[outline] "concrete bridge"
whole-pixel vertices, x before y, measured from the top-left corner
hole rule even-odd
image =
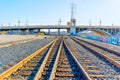
[[[37,29],[38,31],[38,32],[42,29],[48,29],[48,30],[50,34],[50,29],[58,29],[58,34],[60,31],[60,29],[67,29],[67,33],[70,33],[70,30],[71,26],[65,25],[28,25],[30,26],[26,25],[24,26],[4,26],[0,27],[1,32],[2,31],[15,30],[20,30],[24,31],[27,30],[31,30],[29,31]],[[120,30],[120,26],[101,26],[95,25],[97,26],[93,25],[95,26],[81,25],[77,25],[75,26],[74,26],[76,33],[77,33],[84,30],[93,29],[98,29],[103,30],[112,34],[115,34],[119,32]]]

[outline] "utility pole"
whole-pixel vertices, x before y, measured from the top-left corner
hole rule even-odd
[[[8,24],[9,28],[10,26],[10,21]]]
[[[74,3],[71,3],[71,24],[70,31],[70,35],[76,35],[76,27],[75,29],[76,23],[76,19],[74,17],[74,11],[75,7],[74,9],[75,5]]]
[[[89,19],[89,30],[91,27],[91,19]]]
[[[99,26],[101,27],[101,22],[102,24],[101,18],[100,20],[99,24],[100,22]]]
[[[112,25],[113,26],[114,26],[113,22]]]
[[[75,5],[74,3],[71,3],[71,26],[75,27],[76,21],[75,17],[74,17]]]
[[[59,28],[61,25],[61,19],[60,17],[58,24]],[[58,29],[58,37],[60,34],[60,29]]]
[[[9,32],[11,30],[10,27],[10,22],[8,24],[9,28]]]
[[[1,27],[3,27],[3,24],[1,24]]]
[[[71,19],[74,19],[74,6],[73,8],[74,4],[72,2],[71,5]]]
[[[18,18],[18,27],[20,27],[20,20]]]
[[[18,26],[20,32],[20,19],[18,19]]]
[[[58,24],[60,27],[62,20],[61,22],[61,18],[60,17]]]
[[[26,26],[28,26],[28,20],[26,20]]]
[[[89,19],[89,26],[91,26],[91,19]]]
[[[29,31],[28,20],[26,20],[26,27],[28,28],[27,33],[24,34],[29,34]]]

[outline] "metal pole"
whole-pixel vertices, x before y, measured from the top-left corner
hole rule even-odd
[[[100,28],[101,26],[101,22],[102,24],[101,18],[100,20],[99,24],[100,22]]]
[[[11,30],[10,27],[10,22],[8,23],[9,27],[9,32]]]

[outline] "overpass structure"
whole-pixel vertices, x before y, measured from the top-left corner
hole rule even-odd
[[[37,29],[39,33],[41,29],[48,29],[48,33],[50,33],[50,29],[58,29],[58,34],[60,31],[60,29],[66,29],[68,34],[69,33],[71,32],[71,26],[67,25],[28,25],[30,26],[26,25],[24,26],[4,26],[0,27],[1,32],[2,31],[17,30],[25,31],[26,30],[30,31],[35,30]],[[103,30],[112,34],[116,34],[116,33],[120,32],[120,26],[99,26],[95,25],[97,26],[93,25],[95,26],[81,25],[78,25],[74,26],[75,30],[74,28],[75,33],[77,33],[84,30],[92,29],[96,29]]]

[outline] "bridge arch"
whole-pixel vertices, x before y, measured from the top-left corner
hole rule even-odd
[[[92,29],[88,30],[85,30],[77,33],[77,36],[84,35],[97,36],[106,36],[107,37],[108,36],[110,37],[113,36],[109,33],[105,31],[96,29]]]

